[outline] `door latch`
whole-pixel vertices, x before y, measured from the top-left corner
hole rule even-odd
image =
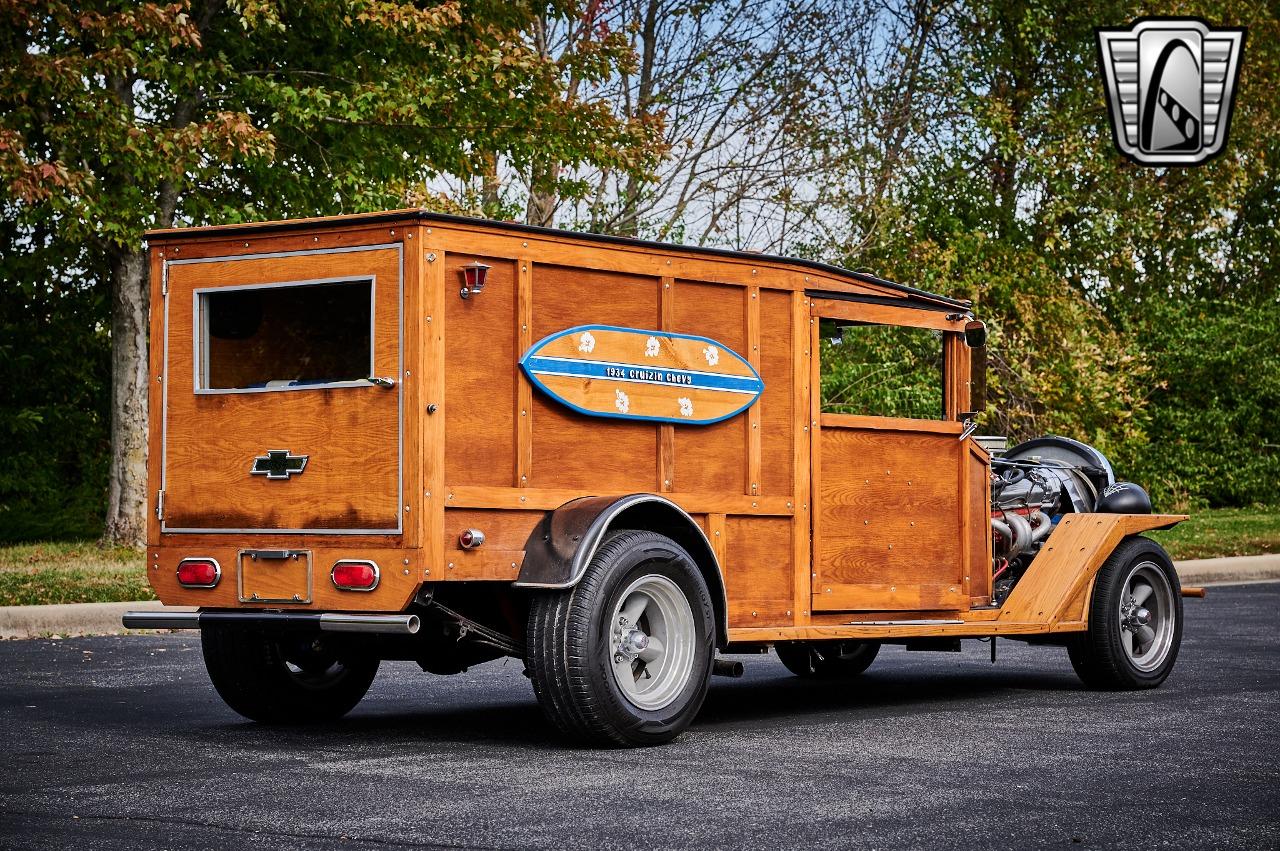
[[[365,379],[374,385],[386,388],[393,388],[396,383],[395,379],[383,377],[374,377],[372,376]]]

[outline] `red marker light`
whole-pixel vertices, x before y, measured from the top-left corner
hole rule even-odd
[[[334,585],[341,590],[360,591],[372,591],[377,587],[380,577],[379,567],[373,561],[355,560],[343,560],[335,563],[330,576]]]
[[[459,544],[462,549],[473,549],[482,545],[485,540],[485,535],[481,530],[475,529],[466,529],[458,536]]]
[[[177,578],[180,585],[190,588],[214,588],[221,579],[221,569],[219,564],[216,560],[209,558],[189,558],[181,560],[177,568]]]

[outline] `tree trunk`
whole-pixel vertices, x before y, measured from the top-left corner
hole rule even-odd
[[[555,181],[558,171],[558,165],[553,161],[535,161],[531,168],[530,179],[530,191],[527,203],[526,220],[528,224],[545,227],[554,227],[555,215],[559,200],[555,187]]]
[[[148,496],[146,482],[147,440],[149,291],[146,256],[142,250],[122,250],[114,251],[110,258],[112,285],[112,372],[111,451],[109,474],[108,506],[103,536],[104,543],[142,547],[145,543]]]

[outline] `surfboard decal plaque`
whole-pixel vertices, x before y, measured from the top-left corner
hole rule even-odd
[[[534,344],[520,359],[520,366],[532,383],[549,397],[577,412],[591,416],[638,421],[706,425],[726,420],[746,410],[758,400],[765,386],[755,368],[737,352],[710,338],[668,332],[601,325],[584,325],[562,330]]]

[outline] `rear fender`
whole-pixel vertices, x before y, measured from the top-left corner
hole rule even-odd
[[[681,545],[693,559],[706,581],[716,618],[717,644],[722,647],[727,641],[727,604],[721,567],[703,530],[689,514],[669,499],[655,494],[638,493],[620,497],[585,497],[573,500],[546,514],[526,542],[524,560],[515,587],[533,589],[568,589],[577,584],[609,532],[619,529],[649,530],[665,535]]]

